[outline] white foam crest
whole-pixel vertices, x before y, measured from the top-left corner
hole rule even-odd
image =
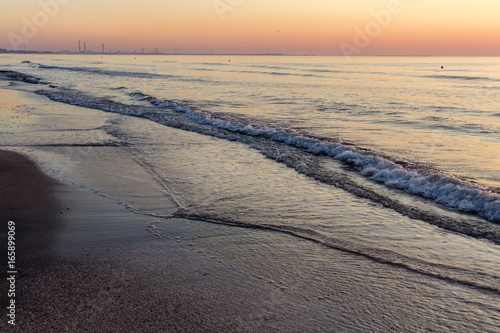
[[[431,171],[408,169],[397,163],[383,156],[340,143],[307,136],[296,131],[271,127],[263,124],[255,123],[250,123],[228,116],[220,118],[206,111],[199,110],[180,103],[168,102],[169,107],[173,107],[175,111],[185,113],[186,117],[197,122],[234,132],[242,133],[253,136],[262,136],[272,140],[305,149],[314,154],[324,154],[336,159],[341,160],[354,166],[360,174],[391,187],[402,189],[410,193],[433,199],[437,202],[448,207],[462,211],[476,213],[492,221],[500,222],[500,195],[482,186],[458,179],[452,175]]]

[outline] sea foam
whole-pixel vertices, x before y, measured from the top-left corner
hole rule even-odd
[[[261,122],[200,109],[181,102],[166,100],[138,92],[129,93],[129,96],[137,100],[148,102],[153,105],[154,109],[136,107],[88,96],[68,91],[45,91],[38,92],[56,100],[77,105],[146,118],[159,123],[226,139],[244,142],[249,142],[244,138],[257,137],[299,148],[316,155],[325,155],[350,165],[361,175],[387,186],[403,190],[411,194],[431,199],[444,206],[464,212],[473,213],[483,217],[492,222],[500,222],[500,195],[489,188],[460,179],[453,175],[429,168],[417,166],[395,157],[361,148],[340,139],[318,137],[292,129]],[[175,114],[182,115],[183,120],[173,119]],[[174,110],[174,114],[169,114],[165,110]],[[273,156],[277,161],[280,156]],[[228,133],[235,133],[231,137]]]

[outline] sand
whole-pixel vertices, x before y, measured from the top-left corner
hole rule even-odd
[[[12,152],[0,151],[0,216],[2,216],[2,233],[6,235],[6,221],[24,221],[17,225],[16,232],[18,239],[18,260],[25,261],[37,255],[43,255],[50,246],[52,239],[60,224],[59,217],[57,213],[58,208],[51,191],[52,187],[56,186],[56,182],[41,172],[34,163],[21,155]],[[6,247],[2,245],[1,267],[5,267],[6,254]]]
[[[2,151],[0,155],[1,177],[2,219],[17,221],[17,264],[19,268],[16,293],[17,315],[16,326],[18,331],[31,332],[70,331],[152,331],[177,331],[194,332],[254,330],[277,330],[276,322],[268,322],[269,316],[275,316],[273,308],[262,309],[262,302],[246,279],[229,270],[217,259],[198,254],[186,243],[178,242],[174,235],[162,241],[144,228],[153,224],[154,218],[134,214],[109,200],[57,182],[43,174],[34,163],[20,154]],[[73,226],[92,216],[107,216],[107,222],[89,221],[85,228],[95,230],[93,235]],[[254,299],[253,309],[241,305],[239,299],[243,293],[246,299]],[[2,330],[10,328],[3,319],[0,324]],[[8,288],[2,275],[2,290]],[[109,227],[119,221],[121,228]],[[61,254],[61,249],[69,251],[71,255]],[[270,297],[267,303],[275,303]],[[133,220],[137,227],[129,224]],[[135,237],[130,230],[135,229]]]
[[[303,308],[296,306],[297,295],[287,294],[285,285],[254,274],[239,264],[224,261],[217,253],[207,251],[194,239],[207,236],[207,227],[196,228],[196,222],[177,219],[162,223],[165,230],[152,230],[160,227],[158,219],[134,213],[109,199],[100,196],[88,190],[62,183],[45,175],[25,156],[12,152],[0,151],[0,159],[2,184],[1,197],[10,199],[2,202],[2,219],[15,221],[18,228],[16,298],[16,332],[85,332],[266,332],[321,331],[321,324],[313,317],[304,316]],[[0,331],[14,331],[14,327],[1,320]],[[1,285],[2,294],[8,287],[3,271]],[[217,236],[227,227],[217,226],[212,231]],[[224,232],[228,236],[242,232],[235,229]],[[5,302],[2,306],[2,317],[5,317]],[[194,228],[185,222],[195,224]]]

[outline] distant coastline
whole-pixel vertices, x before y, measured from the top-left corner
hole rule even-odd
[[[306,54],[271,53],[231,53],[195,52],[180,53],[176,52],[150,52],[114,51],[100,52],[90,51],[82,52],[65,50],[61,51],[19,50],[9,50],[0,48],[0,54],[41,54],[76,55],[156,55],[181,56],[185,55],[188,56],[198,55],[205,56],[266,56],[278,56],[299,57],[303,56],[308,57],[345,57],[342,55],[328,55]],[[406,55],[402,54],[375,54],[373,55],[351,55],[355,58],[372,57],[448,57],[485,58],[493,58],[500,57],[500,55],[420,55],[410,54]]]
[[[225,55],[232,56],[240,55],[263,56],[316,56],[314,55],[307,55],[303,54],[299,55],[292,54],[274,53],[207,53],[187,53],[165,52],[148,52],[114,51],[100,52],[90,51],[82,52],[65,50],[63,51],[57,51],[23,50],[14,50],[0,49],[0,54],[49,54],[80,55],[206,55],[210,55],[221,56]]]

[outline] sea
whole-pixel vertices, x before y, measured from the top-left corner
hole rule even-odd
[[[117,55],[77,54],[15,55],[5,54],[0,56],[0,70],[18,72],[18,80],[31,82],[29,90],[55,102],[120,115],[97,132],[88,131],[83,141],[63,131],[39,138],[46,145],[69,143],[80,146],[119,145],[134,151],[137,160],[152,174],[163,189],[169,204],[141,189],[142,196],[130,204],[137,212],[166,219],[176,217],[221,226],[285,234],[293,239],[319,244],[325,256],[333,250],[393,269],[402,270],[428,281],[439,281],[464,293],[456,298],[467,304],[461,314],[465,325],[474,324],[493,333],[500,325],[500,58],[422,57],[332,57],[213,55]],[[133,188],[114,195],[126,203]],[[16,143],[4,138],[3,146]]]

